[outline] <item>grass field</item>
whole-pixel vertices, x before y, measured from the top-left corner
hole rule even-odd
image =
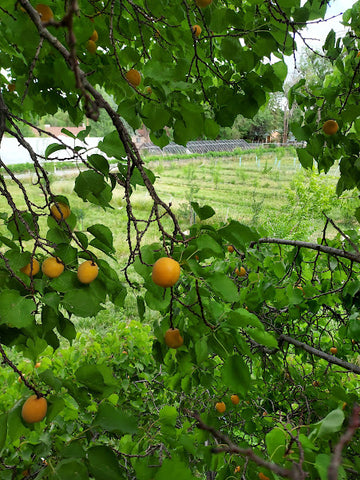
[[[171,202],[183,228],[196,221],[190,202],[195,201],[201,205],[209,204],[217,211],[211,222],[220,223],[234,219],[261,229],[263,235],[310,240],[320,235],[324,224],[324,212],[336,221],[344,229],[358,225],[354,220],[353,213],[360,203],[355,193],[347,191],[341,199],[336,198],[335,190],[338,174],[335,168],[327,175],[306,171],[299,166],[294,149],[277,149],[273,151],[256,151],[240,152],[231,156],[216,157],[212,155],[193,158],[174,158],[168,157],[153,159],[147,164],[154,172],[157,178],[155,186],[161,198],[167,203]],[[53,193],[68,195],[73,211],[78,217],[77,229],[82,230],[95,223],[104,223],[112,230],[118,259],[127,255],[126,232],[126,223],[127,219],[123,192],[119,190],[114,191],[112,203],[113,209],[105,212],[102,208],[83,202],[73,192],[75,176],[53,177]],[[151,199],[144,187],[138,187],[132,195],[134,212],[140,219],[144,217],[151,207]],[[22,180],[32,199],[40,204],[39,189],[28,180]],[[11,192],[15,201],[25,206],[20,190],[12,185]],[[158,239],[158,231],[150,228],[145,241],[152,242]],[[7,210],[6,199],[1,196],[0,211]],[[46,214],[41,221],[45,227]]]

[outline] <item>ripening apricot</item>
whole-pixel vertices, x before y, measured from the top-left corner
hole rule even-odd
[[[337,352],[337,347],[331,347],[330,350],[331,354],[334,354],[334,356]]]
[[[217,402],[215,406],[215,409],[220,413],[224,413],[226,410],[226,406],[224,402]]]
[[[152,93],[152,88],[150,86],[146,86],[145,88],[145,92],[147,95],[151,95]]]
[[[166,288],[171,287],[176,284],[180,276],[180,267],[179,263],[175,260],[169,257],[162,257],[157,260],[153,266],[152,275],[152,279],[155,284],[162,287]]]
[[[53,12],[49,6],[44,4],[37,4],[35,8],[39,14],[41,18],[42,23],[46,23],[53,19],[54,17]]]
[[[180,333],[179,329],[175,328],[169,328],[165,333],[164,339],[166,344],[169,348],[173,348],[176,349],[182,346],[183,344],[183,338]]]
[[[130,69],[126,74],[125,76],[129,83],[134,87],[136,87],[140,85],[141,81],[141,77],[140,72],[135,69]]]
[[[57,202],[57,204],[53,204],[51,207],[51,215],[57,220],[63,220],[67,219],[70,215],[71,211],[68,205],[61,203]]]
[[[35,368],[37,369],[38,368],[41,366],[41,362],[37,362],[34,367]]]
[[[212,0],[195,0],[196,5],[201,8],[205,8],[206,7],[212,3]]]
[[[235,405],[239,404],[239,402],[240,400],[238,395],[234,394],[230,397],[232,403]]]
[[[99,37],[98,34],[98,33],[95,29],[89,39],[90,40],[95,41],[93,42],[97,42]]]
[[[56,278],[60,276],[63,272],[64,270],[64,265],[58,258],[54,257],[50,257],[46,259],[45,259],[43,263],[42,264],[42,271],[47,277],[52,278]]]
[[[240,473],[241,472],[241,468],[239,465],[235,467],[234,471],[235,475],[236,473]]]
[[[12,84],[8,84],[7,87],[8,91],[10,92],[14,92],[16,90],[16,86],[15,83],[10,83]]]
[[[259,479],[262,480],[270,480],[269,477],[268,477],[264,474],[261,472],[258,474]]]
[[[47,411],[47,400],[43,397],[37,397],[37,395],[31,395],[25,402],[22,408],[21,415],[25,422],[30,423],[34,423],[42,421],[46,415]]]
[[[238,268],[235,269],[236,276],[237,275],[241,277],[247,276],[246,275],[247,273],[244,267],[241,266],[240,269]]]
[[[77,276],[80,282],[84,284],[89,284],[94,280],[95,280],[98,275],[99,269],[98,265],[93,261],[92,260],[88,260],[79,265],[77,272]]]
[[[20,271],[26,275],[30,277],[31,277],[35,275],[39,272],[40,268],[40,265],[38,261],[34,258],[32,258],[32,259],[26,266],[21,268]]]
[[[97,49],[97,46],[95,42],[91,39],[89,39],[86,43],[86,47],[87,51],[91,54],[95,54]]]
[[[192,31],[196,37],[199,37],[201,33],[202,30],[200,26],[199,25],[195,25],[192,27]]]
[[[228,252],[232,253],[233,251],[234,253],[234,247],[232,245],[228,245],[227,248]]]
[[[327,120],[323,125],[322,129],[326,135],[333,135],[337,133],[339,127],[337,122],[334,120]]]

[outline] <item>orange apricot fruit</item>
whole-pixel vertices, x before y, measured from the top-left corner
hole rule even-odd
[[[52,9],[47,5],[43,4],[37,4],[35,8],[36,10],[39,14],[41,18],[42,23],[46,23],[53,19],[54,17]]]
[[[56,278],[60,276],[63,272],[64,270],[64,265],[58,258],[54,257],[50,257],[46,259],[45,259],[43,263],[42,264],[42,271],[47,277],[52,278]]]
[[[175,328],[169,328],[165,333],[164,339],[166,344],[169,348],[177,349],[183,345],[183,338],[180,333],[179,329]]]
[[[64,220],[68,218],[70,216],[71,212],[69,206],[63,203],[58,202],[57,204],[53,204],[50,209],[51,213],[52,216],[57,220]]]
[[[32,260],[25,266],[20,269],[21,272],[30,277],[35,276],[40,270],[40,265],[38,261],[34,258],[32,258]]]
[[[323,125],[322,129],[325,134],[328,135],[333,135],[337,133],[339,127],[337,122],[334,120],[327,120]]]
[[[238,395],[234,394],[230,397],[232,403],[235,405],[239,404],[240,400]]]
[[[99,269],[98,265],[93,261],[92,260],[88,260],[79,265],[77,272],[77,276],[79,281],[84,284],[89,284],[96,279],[98,275]]]
[[[95,29],[89,39],[90,40],[95,41],[93,42],[97,42],[99,37],[98,34],[98,33]]]
[[[45,417],[47,412],[47,400],[43,397],[39,397],[36,395],[31,395],[25,402],[22,408],[21,415],[25,422],[30,423],[34,423],[42,421]]]
[[[141,81],[141,76],[139,71],[135,69],[130,69],[126,74],[125,76],[128,82],[134,87],[136,87],[140,85]]]
[[[180,264],[175,260],[169,257],[162,257],[157,260],[153,266],[152,273],[152,279],[155,284],[162,287],[166,288],[174,286],[179,279],[180,275]]]
[[[195,25],[192,27],[192,31],[196,37],[199,37],[201,33],[202,30],[200,26],[199,25]]]
[[[270,480],[269,477],[268,477],[264,474],[261,472],[258,474],[259,480]]]
[[[94,54],[96,53],[97,47],[96,42],[91,39],[89,39],[86,43],[86,48],[89,53],[93,55]]]
[[[241,266],[240,269],[238,268],[235,269],[236,276],[237,275],[241,277],[245,277],[247,273],[245,268]]]
[[[228,252],[232,253],[233,251],[234,253],[234,247],[232,245],[228,245],[227,248]]]
[[[330,350],[331,354],[334,354],[334,356],[337,352],[337,347],[331,347]]]
[[[212,3],[212,0],[195,0],[196,5],[201,8],[205,8],[206,7]]]
[[[226,406],[224,402],[218,402],[215,404],[215,408],[218,412],[219,413],[224,413],[226,410]]]

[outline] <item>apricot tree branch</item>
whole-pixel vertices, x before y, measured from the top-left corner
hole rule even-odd
[[[338,470],[340,466],[341,462],[341,455],[344,448],[351,440],[354,435],[355,435],[356,431],[360,426],[360,405],[355,405],[352,413],[348,427],[344,434],[341,437],[334,449],[334,451],[328,470],[328,480],[338,480]]]
[[[28,382],[23,374],[14,364],[7,356],[0,342],[0,353],[3,359],[2,363],[9,365],[12,369],[12,370],[18,374],[25,385],[36,394],[38,398],[45,396],[40,392],[39,392],[35,386]]]
[[[254,247],[257,244],[270,244],[287,245],[310,249],[320,252],[325,253],[332,256],[345,258],[354,262],[360,263],[360,254],[353,253],[325,245],[302,241],[284,239],[276,238],[264,237],[250,243],[250,248]]]
[[[265,468],[282,477],[294,480],[301,480],[305,479],[303,470],[299,469],[299,465],[293,463],[292,469],[290,470],[271,462],[267,461],[255,454],[251,448],[242,448],[233,443],[228,437],[213,427],[204,423],[198,414],[191,412],[187,412],[191,416],[198,421],[197,427],[205,431],[208,431],[215,439],[219,441],[221,445],[213,448],[214,453],[226,452],[240,455],[249,459],[258,465]]]
[[[360,374],[360,367],[356,365],[340,359],[334,355],[328,354],[324,352],[291,337],[287,335],[283,334],[278,337],[278,343],[285,342],[292,344],[297,347],[301,348],[309,353],[325,360],[331,364],[337,365],[343,368],[356,374]]]

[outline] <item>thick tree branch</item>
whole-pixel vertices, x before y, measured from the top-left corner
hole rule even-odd
[[[265,237],[250,243],[250,249],[257,244],[273,244],[288,245],[303,248],[311,249],[320,252],[325,253],[332,256],[345,258],[354,262],[360,263],[360,254],[348,252],[347,251],[319,244],[308,242],[303,241],[291,240],[276,238]]]
[[[350,442],[356,431],[360,426],[360,406],[355,404],[350,420],[349,425],[345,433],[341,437],[334,449],[334,452],[328,470],[328,480],[338,480],[338,470],[341,464],[341,458],[342,452],[345,446]]]
[[[267,469],[282,477],[294,480],[302,480],[305,478],[304,473],[297,464],[294,464],[291,470],[285,468],[279,465],[267,461],[255,454],[252,449],[239,447],[231,441],[228,437],[217,430],[215,428],[204,423],[197,413],[187,412],[198,421],[198,428],[207,431],[212,434],[213,437],[218,440],[221,444],[213,449],[214,453],[226,452],[240,455],[249,459],[258,465]]]
[[[287,335],[281,335],[278,339],[279,344],[282,342],[286,342],[292,344],[297,347],[301,348],[311,354],[323,359],[332,364],[334,364],[346,369],[347,370],[360,375],[360,367],[356,365],[340,359],[334,356],[335,355],[328,354],[322,351],[310,346],[291,337]]]

